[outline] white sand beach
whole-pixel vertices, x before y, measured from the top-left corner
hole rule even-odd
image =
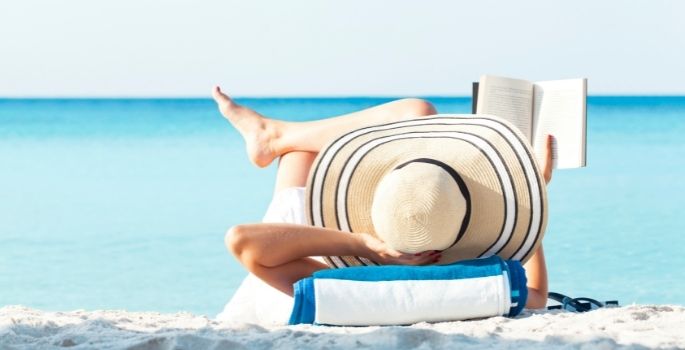
[[[94,311],[47,312],[19,306],[0,307],[0,349],[35,349],[68,347],[78,349],[268,349],[374,348],[385,349],[477,348],[555,349],[672,348],[685,348],[685,307],[661,305],[633,305],[619,308],[601,309],[586,313],[572,313],[565,311],[526,312],[515,319],[500,317],[472,321],[450,322],[433,324],[421,323],[404,327],[330,327],[306,325],[271,327],[267,328],[255,325],[218,322],[207,317],[187,313],[165,314],[150,312],[131,312],[114,310]]]

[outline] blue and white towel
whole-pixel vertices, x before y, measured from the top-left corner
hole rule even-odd
[[[360,326],[371,325],[402,325],[425,321],[430,322],[450,321],[506,315],[512,317],[520,313],[527,299],[526,277],[520,262],[493,257],[462,261],[448,265],[424,266],[369,266],[322,270],[317,272],[311,277],[303,279],[294,284],[294,305],[289,324],[299,323]]]

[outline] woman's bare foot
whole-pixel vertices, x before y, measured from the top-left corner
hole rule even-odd
[[[253,110],[239,105],[233,102],[231,98],[222,92],[218,86],[214,86],[212,94],[217,104],[221,113],[240,133],[243,137],[246,143],[246,148],[250,161],[258,167],[267,167],[278,155],[273,148],[274,140],[278,135],[276,124],[273,120],[264,117]]]

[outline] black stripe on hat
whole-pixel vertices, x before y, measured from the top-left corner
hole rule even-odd
[[[448,248],[454,246],[463,236],[469,224],[471,213],[471,197],[467,187],[464,181],[458,173],[451,167],[444,163],[434,159],[426,158],[420,158],[408,161],[397,166],[395,169],[401,169],[407,165],[413,163],[418,162],[432,164],[438,166],[444,170],[453,178],[466,202],[466,208],[460,228],[455,240]],[[505,214],[506,212],[506,205],[505,207]]]
[[[514,224],[511,229],[509,236],[500,249],[493,253],[497,255],[507,244],[513,237],[516,230],[519,212],[519,203],[517,193],[517,187],[514,182],[513,176],[509,166],[505,166],[505,170],[511,182],[512,186],[514,201]],[[496,147],[488,140],[481,137],[481,139],[491,147],[503,162],[504,164],[508,164],[507,163],[497,147]],[[495,246],[500,239],[503,233],[503,228],[499,236],[483,253],[478,256],[481,257],[491,249]],[[463,133],[478,137],[478,135],[467,132],[463,132]],[[528,231],[525,232],[526,236],[528,235]],[[510,148],[513,148],[511,144],[509,144]],[[516,154],[515,150],[512,152]],[[505,207],[505,214],[506,212],[506,205]],[[502,134],[501,136],[506,139]],[[525,173],[524,169],[521,170]]]

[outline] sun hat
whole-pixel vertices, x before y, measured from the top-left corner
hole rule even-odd
[[[355,233],[368,233],[379,238],[395,249],[408,253],[435,250],[442,250],[440,263],[449,263],[462,260],[497,255],[504,259],[527,261],[543,239],[547,218],[547,201],[545,183],[534,156],[524,136],[509,122],[491,115],[443,115],[389,123],[361,128],[342,135],[320,151],[311,169],[306,186],[305,212],[308,224]],[[378,264],[366,258],[350,256],[331,256],[323,258],[332,267],[341,267]]]

